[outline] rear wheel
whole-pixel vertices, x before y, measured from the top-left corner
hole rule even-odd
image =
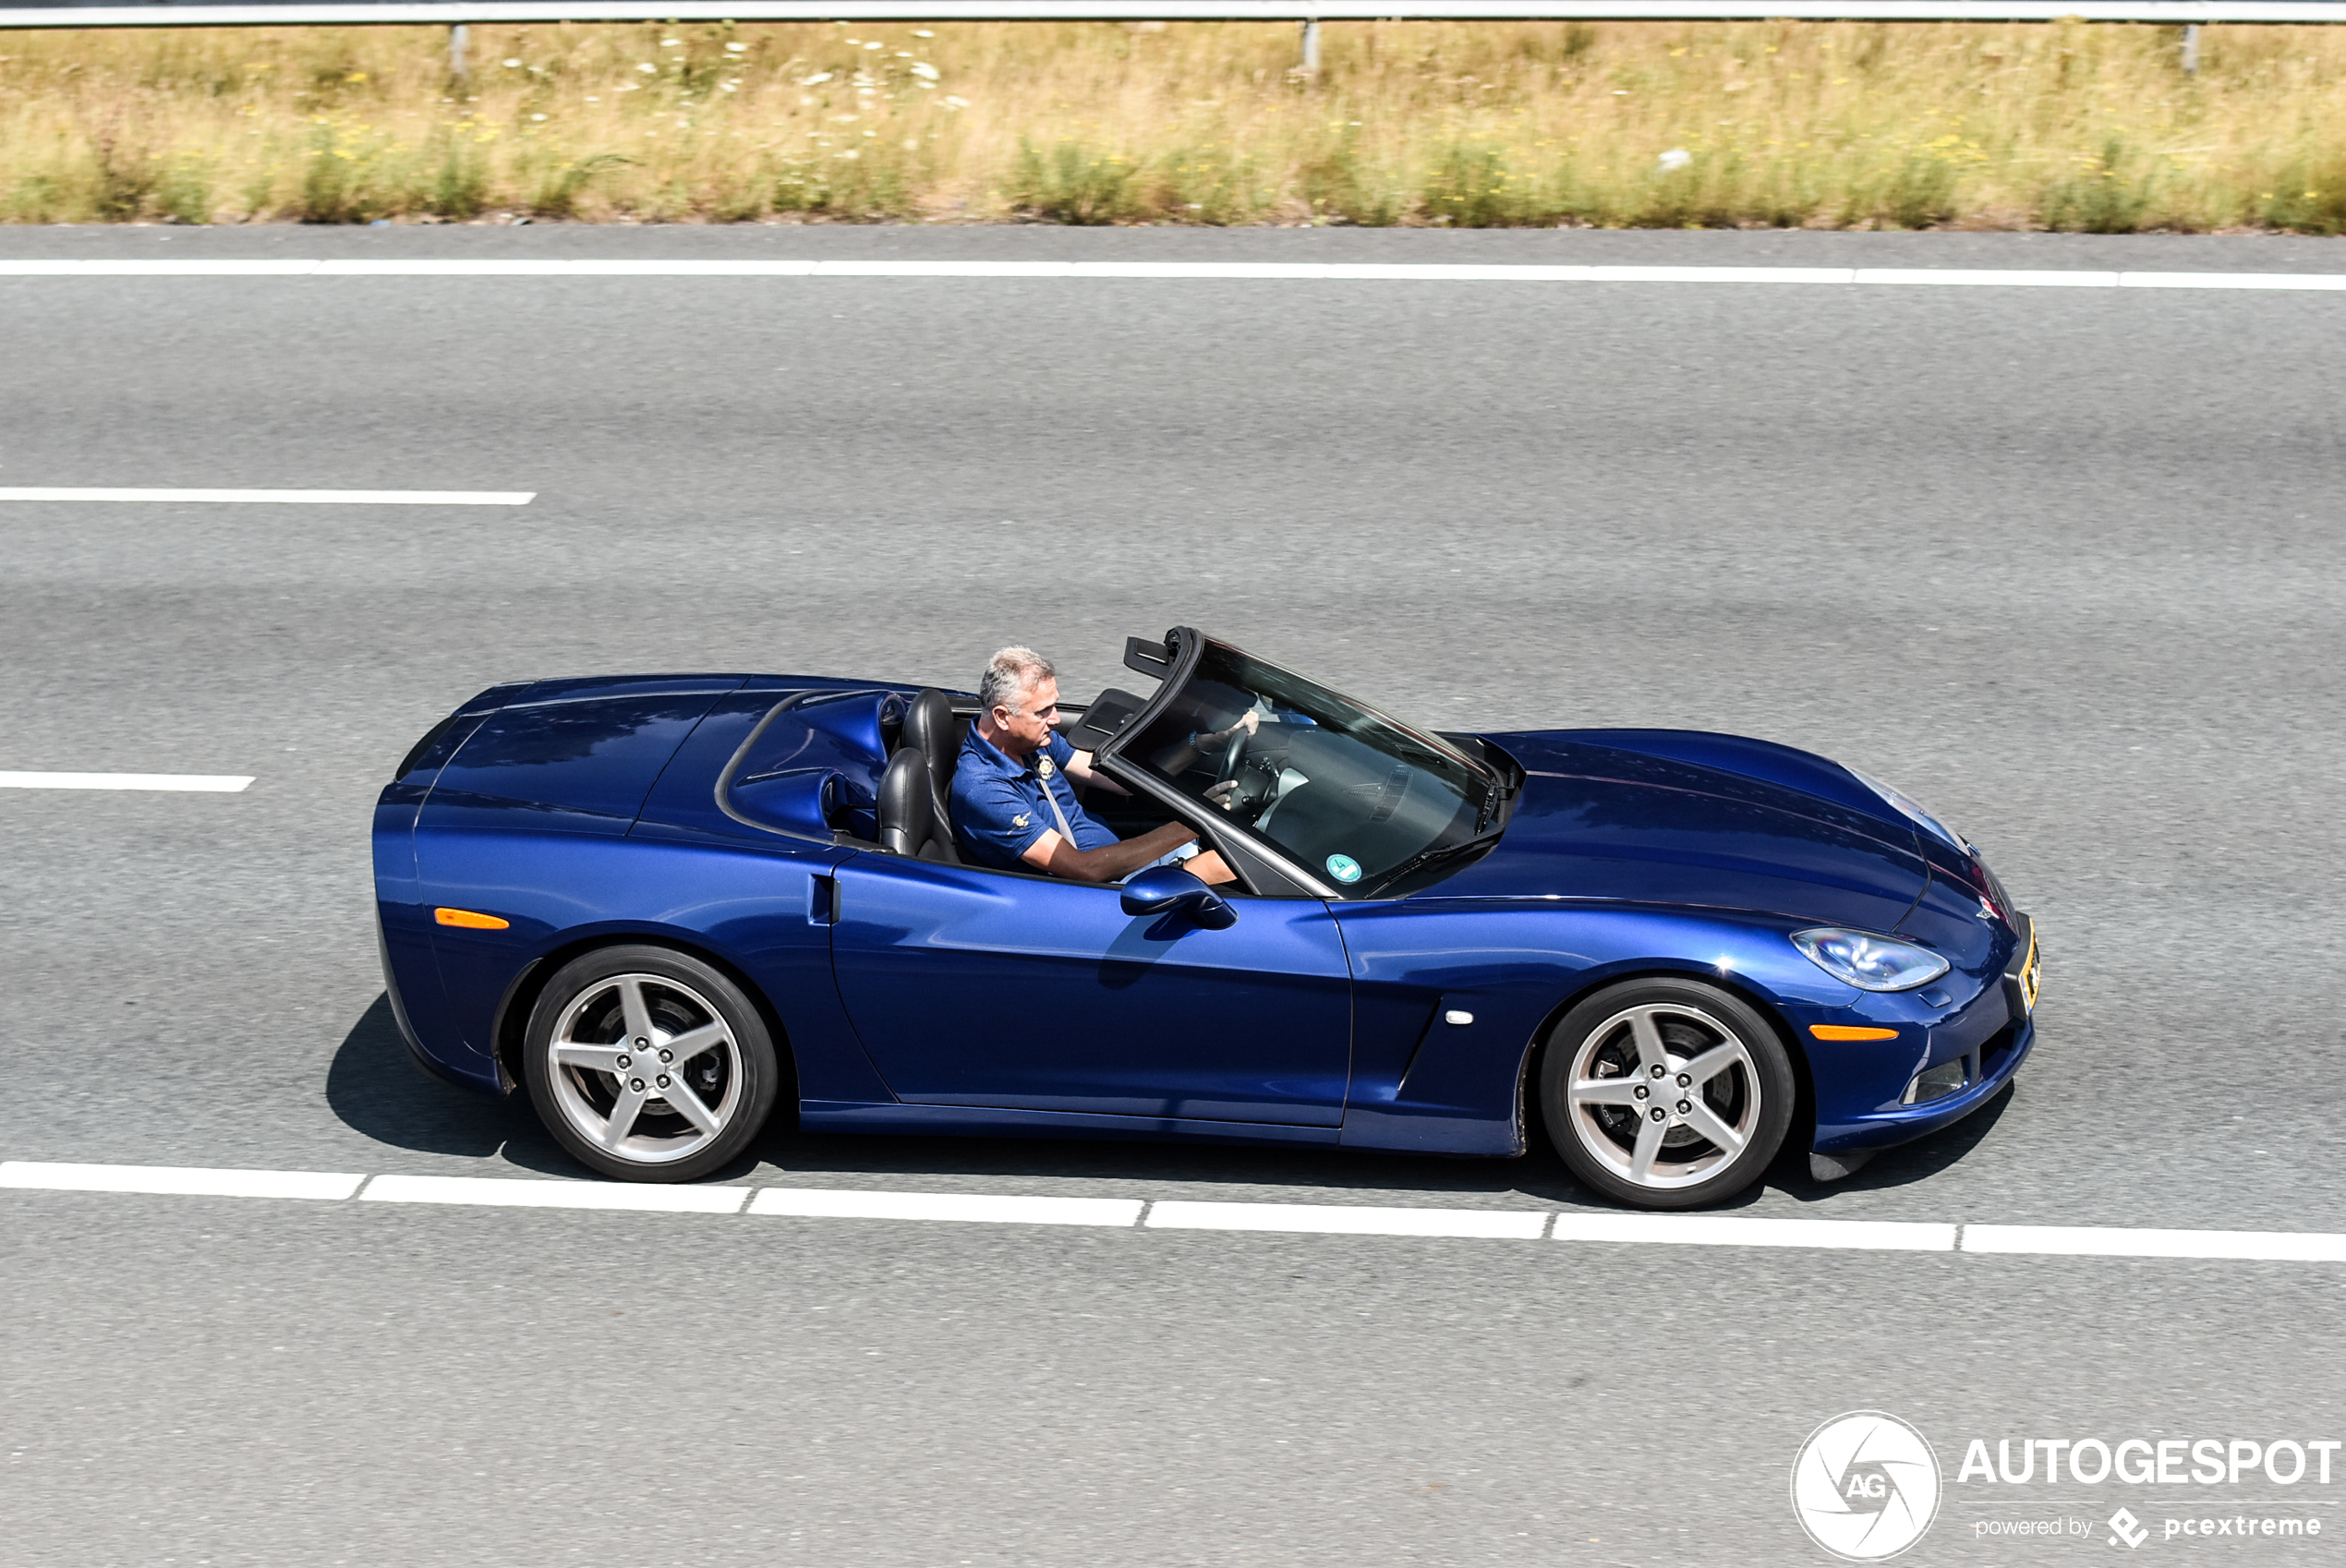
[[[650,945],[600,948],[571,962],[550,978],[531,1016],[525,1044],[525,1073],[534,1104],[553,1136],[578,1159],[606,1176],[635,1181],[678,1182],[698,1179],[733,1161],[749,1144],[770,1115],[780,1076],[773,1042],[757,1011],[739,987],[715,968],[684,953]]]
[[[1751,1007],[1722,989],[1694,982],[1655,980],[1626,983],[1597,994],[1572,1008],[1550,1037],[1541,1072],[1542,1104],[1552,1139],[1577,1177],[1610,1197],[1642,1209],[1687,1209],[1718,1202],[1746,1188],[1764,1172],[1787,1134],[1796,1084],[1788,1055],[1775,1029]]]

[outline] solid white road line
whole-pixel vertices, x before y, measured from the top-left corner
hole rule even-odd
[[[1148,1228],[1228,1231],[1274,1231],[1329,1234],[1539,1239],[1549,1217],[1544,1211],[1472,1210],[1168,1200],[1154,1203],[1146,1219]]]
[[[2334,1234],[1972,1224],[1965,1226],[1963,1248],[1965,1252],[2070,1256],[2143,1257],[2298,1261],[2346,1261],[2346,1235]]]
[[[373,1177],[360,1196],[362,1201],[732,1214],[741,1211],[749,1190],[743,1188],[579,1181],[384,1175]]]
[[[1838,1249],[1953,1251],[1956,1244],[1956,1226],[1949,1224],[1743,1218],[1697,1214],[1560,1213],[1553,1234],[1555,1239],[1623,1243],[1819,1248]]]
[[[362,1174],[172,1167],[11,1161],[0,1162],[0,1188],[166,1195],[326,1200],[348,1200],[366,1177]]]
[[[1139,1200],[886,1192],[880,1191],[767,1188],[759,1189],[746,1211],[756,1215],[1131,1227],[1139,1220],[1143,1205]]]
[[[144,790],[214,792],[241,792],[255,780],[255,776],[220,776],[18,771],[0,771],[0,788],[30,789]]]
[[[142,488],[73,487],[0,487],[0,501],[32,501],[170,502],[218,503],[520,506],[529,504],[537,492],[474,492],[470,491]]]
[[[803,277],[1255,280],[1272,281],[1729,283],[2346,291],[2346,273],[2171,272],[2056,270],[1478,264],[773,259],[711,260],[385,259],[253,260],[171,259],[0,260],[0,276],[161,276]]]

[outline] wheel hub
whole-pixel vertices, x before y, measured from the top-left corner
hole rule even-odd
[[[1567,1093],[1573,1133],[1584,1148],[1617,1173],[1642,1187],[1667,1188],[1696,1184],[1735,1157],[1755,1124],[1750,1055],[1734,1032],[1711,1016],[1685,1007],[1644,1007],[1628,1008],[1598,1026],[1575,1051]]]
[[[554,1084],[556,1103],[575,1129],[605,1149],[647,1164],[684,1158],[718,1136],[732,1114],[738,1096],[732,1032],[708,1000],[667,976],[625,973],[599,983],[574,999],[558,1020],[550,1048],[557,1068]]]

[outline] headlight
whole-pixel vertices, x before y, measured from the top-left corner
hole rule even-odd
[[[1974,853],[1969,844],[1915,801],[1897,790],[1860,771],[1844,765],[1849,773],[1893,808],[1950,846],[1965,854]]]
[[[1908,990],[1927,983],[1948,972],[1950,963],[1940,955],[1913,944],[1844,928],[1816,928],[1795,933],[1790,939],[1807,958],[1835,978],[1862,990],[1882,992]]]

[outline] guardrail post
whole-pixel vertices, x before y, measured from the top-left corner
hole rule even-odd
[[[449,66],[452,77],[462,78],[468,75],[466,54],[468,42],[468,27],[462,22],[451,25],[449,39]]]
[[[1304,73],[1315,75],[1321,66],[1321,39],[1319,20],[1314,17],[1304,20],[1301,25],[1301,57],[1300,69]]]
[[[2195,22],[2185,25],[2181,50],[2182,69],[2188,76],[2196,76],[2199,65],[2201,26]]]

